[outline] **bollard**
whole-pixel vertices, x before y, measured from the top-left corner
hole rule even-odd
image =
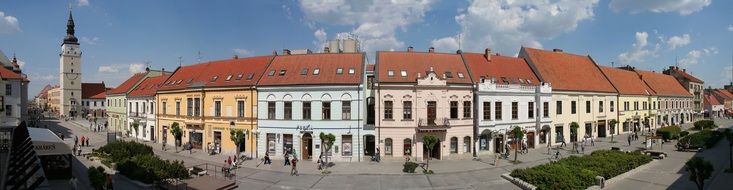
[[[597,176],[595,177],[596,179],[596,185],[600,186],[600,187],[602,190],[605,186],[605,178],[602,176]]]

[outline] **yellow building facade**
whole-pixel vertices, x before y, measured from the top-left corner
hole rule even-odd
[[[204,118],[206,137],[204,141],[205,146],[209,143],[213,144],[216,150],[228,154],[233,154],[237,148],[246,155],[252,157],[256,156],[256,138],[253,138],[257,128],[257,91],[253,88],[242,89],[236,88],[222,88],[207,90],[204,95],[204,107],[207,113]],[[245,142],[238,147],[231,139],[230,133],[231,129],[240,129],[244,131],[245,135]]]
[[[618,108],[619,112],[617,128],[617,134],[632,133],[636,131],[640,133],[644,130],[653,130],[657,128],[656,121],[656,114],[657,100],[656,96],[630,95],[621,95],[619,98]]]

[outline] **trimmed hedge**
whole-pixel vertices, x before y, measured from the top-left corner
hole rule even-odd
[[[408,161],[403,164],[403,169],[402,171],[406,173],[415,173],[416,168],[418,167],[418,164],[414,162]]]
[[[656,132],[657,135],[661,135],[664,140],[669,140],[678,139],[682,130],[681,129],[679,126],[666,126],[668,127],[663,127],[659,128]]]
[[[684,137],[690,134],[689,133],[688,131],[683,131],[681,132],[680,133],[680,137]]]
[[[182,179],[188,178],[188,170],[183,165],[182,161],[176,161],[172,162],[167,160],[162,160],[156,156],[152,155],[139,155],[133,157],[130,159],[120,162],[117,166],[117,171],[131,179],[139,181],[144,183],[151,184],[156,181],[160,181],[164,179],[168,179],[175,178]]]
[[[699,130],[710,129],[717,128],[717,125],[713,122],[715,121],[709,120],[701,120],[694,123],[694,128],[695,130]]]
[[[686,136],[678,140],[678,145],[684,145],[689,143],[689,148],[712,148],[719,140],[723,138],[723,135],[718,131],[708,130],[704,130],[699,132]]]
[[[591,186],[595,185],[595,177],[600,176],[609,179],[652,161],[651,157],[642,154],[638,152],[625,153],[625,152],[609,150],[599,150],[585,156],[580,157],[572,156],[562,159],[557,162],[545,164],[530,168],[520,169],[516,169],[511,172],[510,176],[521,179],[536,186],[539,189],[585,189]]]
[[[110,161],[117,163],[131,158],[137,155],[153,155],[152,147],[144,144],[131,141],[115,141],[117,142],[110,143],[106,145],[101,147],[97,151],[109,155]]]

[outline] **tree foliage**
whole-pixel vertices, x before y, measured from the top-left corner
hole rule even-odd
[[[686,171],[690,172],[689,173],[689,180],[694,181],[697,186],[699,190],[703,190],[705,180],[711,177],[712,172],[714,171],[713,166],[709,161],[705,160],[701,157],[693,157],[685,163]]]

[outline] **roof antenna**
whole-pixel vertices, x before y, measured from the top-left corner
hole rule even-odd
[[[615,62],[611,61],[611,66],[614,67],[614,63]]]
[[[458,47],[459,45],[458,50],[461,50],[462,49],[462,45],[461,40],[462,42],[461,37],[462,39],[462,33],[459,33],[458,36]]]
[[[182,61],[182,56],[179,56],[178,59],[179,67],[181,67]]]

